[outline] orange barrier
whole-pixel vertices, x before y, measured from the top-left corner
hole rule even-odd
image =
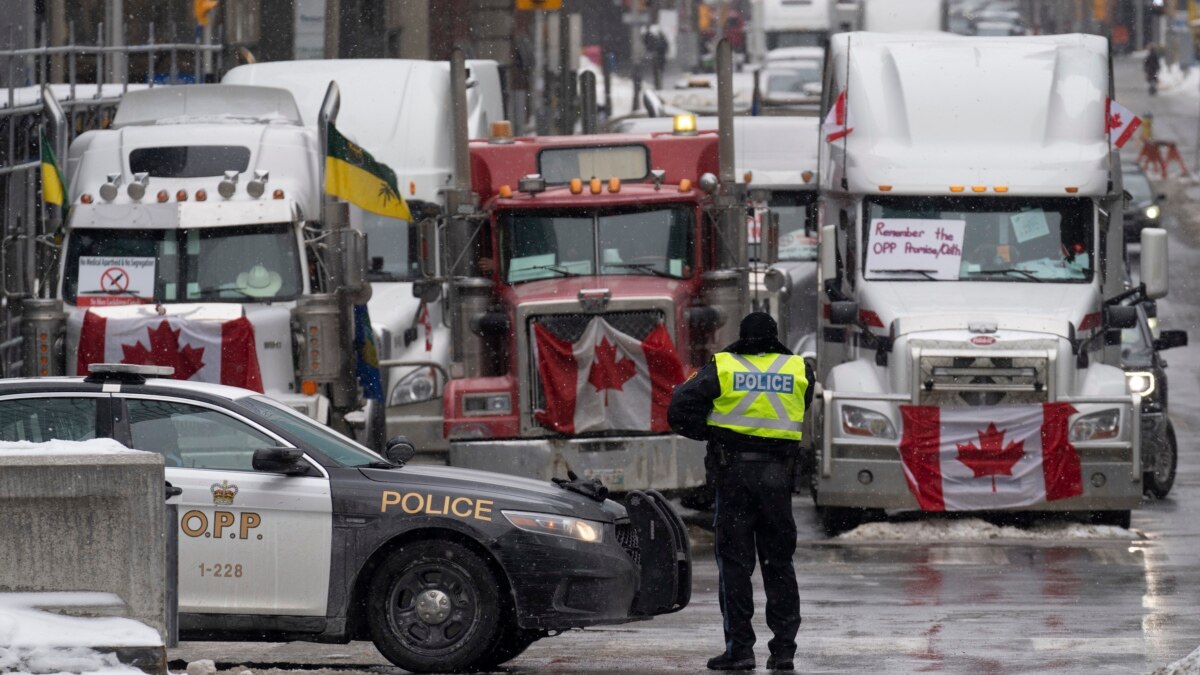
[[[1185,177],[1190,174],[1178,149],[1174,142],[1148,138],[1143,141],[1142,149],[1136,161],[1143,170],[1149,172],[1152,166],[1156,168],[1161,178],[1166,179],[1168,175],[1168,169],[1171,162],[1175,162],[1179,167]]]

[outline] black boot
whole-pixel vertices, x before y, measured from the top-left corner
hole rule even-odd
[[[756,669],[756,662],[754,656],[750,655],[745,657],[735,657],[723,652],[721,655],[711,658],[707,663],[708,670],[729,671],[749,671]]]
[[[780,655],[778,656],[773,654],[768,658],[766,666],[767,670],[772,671],[794,671],[793,657]]]

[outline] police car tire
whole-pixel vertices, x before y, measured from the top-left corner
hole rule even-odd
[[[517,657],[542,636],[539,632],[522,629],[517,625],[515,619],[507,622],[489,651],[476,665],[483,670],[493,669]]]
[[[406,545],[387,559],[374,575],[368,595],[368,623],[372,640],[381,653],[394,664],[412,672],[450,672],[476,669],[486,659],[505,624],[498,583],[489,567],[477,554],[456,542],[431,540]],[[442,592],[451,599],[451,615],[435,625],[422,621],[416,611],[417,597],[411,590],[415,587]],[[393,604],[410,608],[393,612]]]

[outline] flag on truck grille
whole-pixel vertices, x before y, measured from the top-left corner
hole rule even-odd
[[[52,146],[43,129],[40,134],[42,194],[44,203],[63,206],[66,200],[66,183]]]
[[[674,386],[684,379],[683,368],[666,327],[660,323],[641,340],[619,331],[598,315],[591,319],[579,340],[572,343],[558,337],[540,323],[534,322],[533,328],[537,368],[545,396],[545,409],[536,411],[535,416],[540,425],[561,433],[582,433],[615,430],[619,431],[668,432],[667,410]]]
[[[327,130],[327,143],[325,163],[325,189],[327,193],[351,203],[365,210],[379,215],[411,221],[412,217],[407,205],[399,191],[396,176],[391,168],[375,159],[369,152],[346,138],[330,123]]]
[[[92,308],[84,314],[77,353],[77,374],[89,375],[89,365],[97,363],[122,363],[174,367],[174,379],[224,384],[264,392],[256,351],[254,326],[243,316],[198,319],[175,315],[160,315],[152,305],[135,307]]]
[[[926,511],[961,511],[1017,508],[1082,495],[1081,465],[1077,451],[1069,442],[1069,417],[1077,411],[1069,403],[1044,403],[1032,405],[954,408],[902,405],[902,435],[900,451],[905,477],[921,508]]]
[[[1142,120],[1127,108],[1112,99],[1106,99],[1107,128],[1111,144],[1119,149],[1123,147],[1141,125]]]

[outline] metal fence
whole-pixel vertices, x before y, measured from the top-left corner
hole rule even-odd
[[[67,44],[0,51],[0,68],[9,84],[0,95],[0,377],[14,377],[21,372],[21,301],[26,298],[51,296],[56,275],[45,269],[60,241],[48,209],[41,199],[41,148],[39,138],[45,117],[41,86],[48,85],[66,115],[66,132],[54,149],[63,172],[67,173],[68,145],[80,133],[109,126],[122,96],[132,88],[205,82],[224,72],[224,52],[219,35],[212,43],[155,42],[155,25],[149,24],[149,42],[139,45],[105,45],[102,36],[96,44],[77,44],[73,22],[69,27]],[[81,81],[80,72],[95,74],[87,81]],[[145,73],[133,83],[130,72]],[[25,74],[25,82],[14,83],[20,72]],[[105,36],[104,26],[98,26],[97,35]]]

